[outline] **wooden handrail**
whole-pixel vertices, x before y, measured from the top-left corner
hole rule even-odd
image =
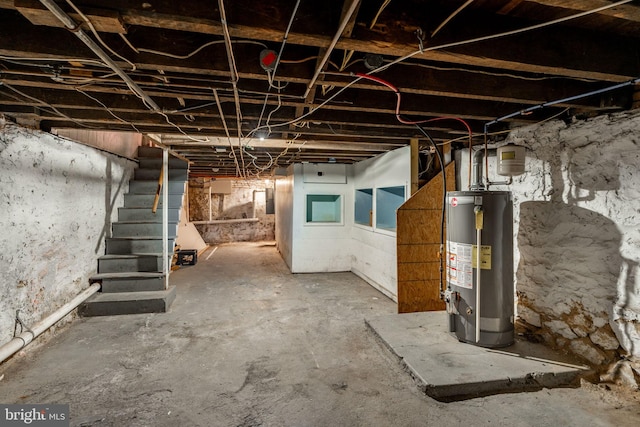
[[[159,203],[160,195],[162,188],[163,181],[164,167],[160,169],[160,177],[159,175],[157,190],[155,195],[153,204],[152,209],[152,211],[155,215]]]

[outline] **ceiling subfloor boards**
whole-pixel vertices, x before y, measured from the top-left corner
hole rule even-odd
[[[426,138],[414,127],[401,124],[396,117],[419,121],[443,117],[463,118],[473,131],[475,144],[482,142],[485,123],[507,115],[509,119],[490,127],[498,139],[507,129],[548,119],[592,116],[632,108],[633,87],[599,93],[602,89],[640,76],[640,8],[635,1],[570,20],[565,19],[613,3],[602,0],[570,1],[542,0],[486,0],[467,3],[462,0],[412,0],[390,3],[382,9],[379,3],[344,0],[300,3],[296,12],[291,0],[205,2],[160,0],[148,3],[129,0],[113,0],[107,8],[101,0],[72,0],[92,23],[106,47],[100,43],[82,17],[64,1],[56,2],[110,57],[142,92],[135,95],[124,81],[37,0],[0,0],[0,114],[46,129],[61,127],[132,131],[154,134],[191,160],[194,172],[252,177],[298,161],[351,163],[408,144],[413,137],[426,144]],[[453,119],[427,123],[423,127],[440,145],[459,140],[466,143],[466,128]],[[272,82],[258,60],[261,50],[281,51],[276,80]],[[228,143],[227,131],[233,140],[233,150],[244,156],[246,171],[239,171],[230,152],[215,152],[215,148]],[[369,73],[398,89],[400,97],[385,85],[366,80],[354,81],[358,73]],[[531,111],[531,107],[592,92],[598,94]],[[157,102],[158,112],[151,111],[140,98],[141,93]],[[254,139],[256,127],[265,125],[266,140]],[[560,19],[565,21],[541,28],[533,27]],[[407,55],[412,56],[396,64],[391,63]],[[370,66],[377,61],[385,70]]]

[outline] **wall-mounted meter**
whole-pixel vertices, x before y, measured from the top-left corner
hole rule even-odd
[[[497,174],[504,176],[515,176],[523,174],[525,171],[525,146],[507,145],[497,149]]]

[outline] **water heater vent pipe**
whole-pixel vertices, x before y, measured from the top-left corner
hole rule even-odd
[[[483,160],[485,156],[484,150],[479,150],[474,153],[469,153],[473,156],[472,173],[472,182],[470,190],[485,190],[485,186],[483,182]]]
[[[472,154],[473,161],[472,166],[472,181],[470,189],[472,191],[479,191],[488,190],[491,185],[511,185],[513,181],[512,175],[509,175],[509,179],[505,181],[490,181],[488,177],[488,171],[484,171],[486,176],[486,180],[483,180],[483,168],[484,170],[483,162],[488,156],[488,150],[481,149]],[[521,172],[516,174],[523,173]]]

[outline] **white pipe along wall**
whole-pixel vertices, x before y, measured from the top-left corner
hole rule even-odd
[[[99,283],[95,283],[86,289],[76,297],[61,307],[53,313],[39,322],[33,325],[29,330],[25,330],[0,348],[0,364],[25,347],[40,335],[80,305],[80,304],[100,290],[101,286]]]
[[[567,123],[558,120],[513,130],[504,142],[526,147],[526,174],[514,178],[512,186],[494,186],[491,190],[512,190],[514,202],[514,258],[518,315],[526,334],[537,337],[553,347],[571,352],[598,369],[605,378],[608,372],[623,376],[633,385],[634,375],[640,375],[640,204],[640,111],[636,110]],[[490,178],[496,178],[495,156],[489,160]],[[466,167],[461,169],[461,182],[466,182]],[[465,165],[468,153],[466,149],[460,160]]]

